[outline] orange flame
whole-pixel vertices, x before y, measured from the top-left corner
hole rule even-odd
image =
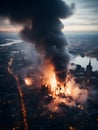
[[[44,67],[43,76],[44,74],[42,84],[44,84],[49,87],[50,87],[51,91],[54,92],[57,85],[57,82],[54,70],[54,67],[50,64],[48,64],[48,65]]]
[[[24,80],[27,86],[29,86],[33,85],[33,81],[32,78],[28,77],[27,76]]]
[[[53,98],[54,96],[54,101],[49,104],[48,107],[50,110],[55,111],[59,111],[59,109],[58,104],[61,103],[61,102],[66,104],[67,105],[71,106],[75,106],[83,110],[85,108],[82,105],[78,106],[76,106],[76,101],[77,101],[81,104],[86,101],[86,100],[88,96],[88,91],[85,89],[80,89],[80,85],[76,83],[73,77],[69,74],[67,76],[64,84],[58,82],[56,78],[55,71],[54,73],[54,68],[51,64],[47,64],[49,65],[45,67],[43,71],[44,75],[44,77],[42,83],[48,87],[52,96]]]

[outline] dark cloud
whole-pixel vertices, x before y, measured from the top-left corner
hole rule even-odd
[[[70,7],[67,5],[61,0],[23,0],[25,1],[19,0],[11,0],[7,1],[5,0],[1,0],[0,3],[0,15],[8,16],[12,18],[12,19],[21,22],[19,21],[23,21],[27,19],[31,19],[31,17],[36,17],[41,18],[46,17],[46,18],[50,17],[54,17],[65,18],[69,16],[73,13],[71,9],[75,8],[74,7],[74,4],[70,5],[72,6]]]
[[[48,60],[47,59],[54,65],[54,69],[56,73],[57,77],[57,78],[60,82],[65,79],[66,75],[67,63],[68,65],[69,58],[67,53],[65,47],[67,44],[64,34],[60,31],[63,27],[63,25],[60,20],[68,17],[72,15],[73,14],[74,6],[76,6],[72,3],[69,7],[64,1],[60,0],[23,0],[25,1],[19,0],[12,0],[8,1],[5,0],[1,1],[0,2],[0,14],[1,16],[5,16],[11,19],[11,21],[17,23],[21,23],[24,25],[24,29],[22,30],[21,34],[24,39],[28,40],[33,43],[34,43],[37,50],[42,56],[44,51],[44,60]],[[60,72],[59,74],[57,73]]]

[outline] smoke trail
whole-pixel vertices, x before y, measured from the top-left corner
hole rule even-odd
[[[60,20],[68,17],[72,15],[73,14],[74,6],[75,6],[72,2],[71,6],[68,6],[64,1],[60,0],[30,0],[20,1],[16,0],[8,2],[7,2],[4,0],[0,3],[0,15],[2,16],[6,16],[10,18],[12,22],[21,24],[25,27],[24,28],[21,32],[21,34],[24,39],[29,41],[36,45],[35,46],[35,47],[39,54],[43,56],[43,61],[48,60],[54,67],[54,68],[56,75],[58,81],[62,82],[64,81],[66,77],[66,73],[67,67],[69,61],[69,57],[67,52],[66,49],[67,43],[64,35],[61,31],[61,30],[63,27],[63,25]]]

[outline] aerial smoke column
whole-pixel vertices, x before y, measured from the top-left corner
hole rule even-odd
[[[21,34],[24,39],[29,41],[36,45],[35,46],[35,47],[39,54],[43,56],[44,61],[47,60],[54,66],[54,70],[56,75],[57,80],[60,82],[64,82],[66,75],[67,66],[69,62],[69,56],[66,50],[67,42],[64,35],[61,30],[63,27],[63,25],[60,20],[68,17],[72,15],[73,13],[74,8],[74,4],[73,3],[69,6],[62,0],[23,0],[25,1],[19,0],[11,0],[7,2],[7,1],[4,0],[0,2],[0,15],[3,16],[10,18],[10,19],[12,22],[21,24],[25,27],[24,28],[21,32]]]

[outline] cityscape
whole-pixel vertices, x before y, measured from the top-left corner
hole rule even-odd
[[[72,90],[66,90],[67,86],[65,85],[61,87],[59,84],[55,87],[55,92],[52,92],[51,88],[43,83],[41,83],[42,79],[40,79],[41,74],[39,77],[38,71],[33,68],[34,64],[33,60],[29,59],[27,54],[24,49],[25,42],[24,44],[20,39],[19,43],[11,45],[5,45],[10,41],[2,43],[0,47],[0,51],[1,55],[0,60],[0,83],[2,84],[0,87],[0,130],[30,130],[34,129],[36,130],[55,129],[60,130],[58,129],[71,130],[80,130],[93,129],[97,130],[98,126],[98,98],[97,94],[98,90],[98,71],[93,71],[92,60],[92,56],[89,60],[85,68],[78,64],[70,62],[70,68],[68,69],[67,76],[65,84],[69,84],[69,80],[72,86]],[[78,94],[78,99],[75,97],[74,92]],[[80,95],[80,99],[83,98],[83,101],[78,100]],[[59,98],[59,102],[55,101]],[[39,56],[37,60],[39,61]],[[30,47],[29,49],[31,49],[31,45]]]
[[[98,130],[98,0],[30,0],[12,0],[8,1],[2,0],[0,3],[0,130]]]

